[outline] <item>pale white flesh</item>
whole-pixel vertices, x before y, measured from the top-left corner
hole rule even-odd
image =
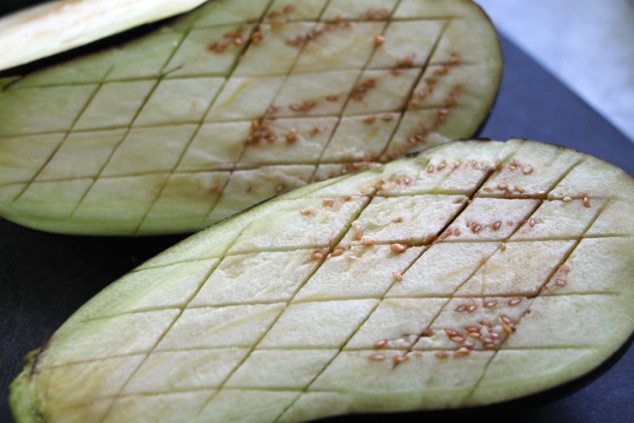
[[[529,395],[574,379],[593,369],[615,352],[634,331],[634,237],[634,180],[619,169],[597,159],[564,148],[528,141],[512,140],[505,143],[474,141],[447,144],[373,170],[308,186],[279,197],[203,231],[139,267],[91,300],[63,325],[12,386],[12,402],[18,422],[262,422],[301,422],[337,414],[453,408],[495,403]]]
[[[3,52],[0,56],[0,70],[8,69],[72,49],[143,24],[160,20],[190,10],[204,2],[205,0],[55,0],[0,18],[0,43],[3,47]]]
[[[314,181],[373,166],[448,140],[472,136],[487,116],[497,92],[502,66],[497,34],[485,14],[469,0],[393,0],[389,1],[297,0],[214,0],[149,36],[121,47],[39,71],[17,80],[7,79],[0,91],[0,215],[17,223],[47,231],[83,234],[124,235],[187,232],[198,230],[270,197]]]

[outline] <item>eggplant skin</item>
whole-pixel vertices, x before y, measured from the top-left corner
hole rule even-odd
[[[0,79],[0,216],[18,224],[49,232],[88,235],[148,235],[193,233],[264,200],[306,184],[373,167],[418,150],[474,135],[490,112],[500,86],[503,62],[498,35],[485,13],[470,0],[364,2],[265,0],[213,0],[147,34],[123,45],[76,58],[25,74]]]
[[[10,388],[9,402],[12,410],[17,421],[27,423],[46,423],[38,411],[41,406],[37,400],[37,394],[32,391],[32,386],[29,379],[32,374],[34,362],[42,349],[37,349],[28,354],[26,361],[27,363],[22,373],[15,379]]]
[[[577,380],[601,366],[631,339],[634,329],[634,253],[634,180],[617,167],[570,149],[516,138],[506,142],[462,141],[445,144],[373,169],[305,186],[238,214],[187,239],[145,263],[94,297],[65,322],[42,349],[29,355],[29,364],[11,387],[11,404],[18,422],[221,421],[303,422],[338,415],[455,409],[498,404],[535,395]]]

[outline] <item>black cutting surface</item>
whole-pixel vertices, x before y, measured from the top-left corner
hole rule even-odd
[[[21,370],[25,353],[43,344],[52,334],[77,308],[110,283],[143,261],[178,241],[181,237],[123,238],[78,237],[49,234],[23,228],[6,221],[0,221],[0,422],[13,422],[7,400],[9,384]],[[497,102],[479,136],[494,139],[517,137],[534,139],[570,147],[602,158],[625,169],[630,175],[634,175],[634,144],[555,78],[509,41],[502,39],[505,58],[505,74]],[[399,421],[444,421],[448,419],[492,420],[512,418],[513,422],[602,423],[634,423],[634,347],[625,346],[621,357],[613,360],[589,381],[574,385],[572,394],[560,389],[532,401],[502,406],[450,412],[412,413],[398,416]],[[0,14],[27,4],[20,0],[3,2]],[[364,416],[365,421],[383,421],[386,416]],[[334,422],[351,421],[350,416],[328,420]]]

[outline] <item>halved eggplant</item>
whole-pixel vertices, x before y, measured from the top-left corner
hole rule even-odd
[[[0,80],[0,163],[0,215],[15,222],[38,229],[64,233],[116,235],[178,233],[197,230],[270,197],[312,182],[360,169],[366,169],[419,149],[455,139],[472,136],[489,112],[499,86],[502,62],[497,35],[486,15],[470,0],[335,1],[321,0],[213,0],[156,32],[126,45],[19,77]]]
[[[53,0],[0,18],[0,43],[3,47],[3,53],[0,57],[0,70],[8,69],[72,49],[143,24],[158,21],[192,9],[205,1],[203,0],[180,0],[176,2],[171,0],[94,0],[88,1],[66,0]]]
[[[18,422],[130,422],[223,421],[298,422],[348,413],[446,409],[497,403],[533,394],[575,379],[597,367],[622,346],[634,330],[634,180],[618,168],[600,160],[562,147],[522,140],[504,142],[468,141],[445,144],[371,170],[303,187],[226,220],[190,238],[149,261],[96,296],[68,320],[42,349],[31,354],[26,368],[11,387],[11,403]]]

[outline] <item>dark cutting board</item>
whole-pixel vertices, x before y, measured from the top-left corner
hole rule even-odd
[[[6,221],[0,221],[0,422],[13,422],[7,401],[9,384],[23,368],[23,355],[42,344],[77,308],[107,285],[143,261],[178,241],[179,237],[127,238],[102,238],[63,236],[38,232],[20,227]],[[498,100],[479,136],[494,139],[514,137],[529,138],[567,146],[599,157],[618,165],[634,176],[634,144],[573,93],[508,40],[502,39],[505,57],[505,73]],[[449,412],[413,413],[398,417],[399,421],[447,421],[454,418],[485,421],[494,421],[503,418],[514,422],[567,423],[634,423],[634,347],[625,347],[607,370],[583,388],[558,399],[565,391],[560,390],[532,401],[504,406]],[[0,10],[1,14],[39,1],[3,0]],[[385,416],[365,416],[364,421],[384,421]],[[330,420],[340,422],[351,421],[350,416]]]

